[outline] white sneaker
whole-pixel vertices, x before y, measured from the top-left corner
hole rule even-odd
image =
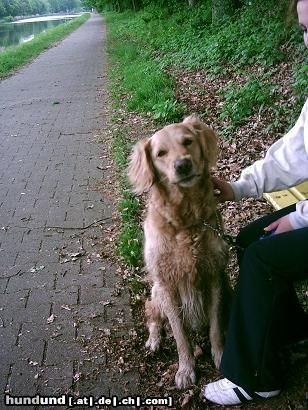
[[[267,392],[261,392],[247,393],[244,389],[225,378],[218,381],[207,384],[204,388],[204,397],[208,400],[216,404],[223,405],[236,405],[244,403],[259,398],[263,399],[277,396],[281,392],[278,390]]]

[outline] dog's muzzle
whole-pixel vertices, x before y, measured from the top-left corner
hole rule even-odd
[[[192,162],[191,160],[187,158],[182,158],[184,159],[179,159],[175,161],[174,165],[176,172],[179,177],[186,177],[190,175],[192,171]]]
[[[175,183],[184,187],[188,187],[192,186],[195,182],[196,178],[200,176],[200,174],[196,173],[192,162],[191,159],[187,158],[183,158],[175,161],[174,166],[176,173],[176,181]]]

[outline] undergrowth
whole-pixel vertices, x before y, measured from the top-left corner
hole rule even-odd
[[[258,106],[259,113],[264,106],[270,104],[273,99],[273,87],[270,87],[266,84],[254,78],[249,78],[244,85],[238,87],[237,84],[233,82],[229,84],[228,88],[222,91],[226,102],[221,108],[220,117],[222,120],[229,119],[232,121],[232,125],[235,127],[242,125],[248,117],[254,113]]]

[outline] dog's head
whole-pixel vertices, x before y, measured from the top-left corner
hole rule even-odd
[[[204,175],[205,171],[215,164],[217,155],[217,137],[213,130],[200,121],[198,117],[194,116],[188,116],[183,122],[169,125],[158,131],[150,138],[141,140],[134,148],[130,160],[128,175],[136,193],[141,193],[150,189],[152,185],[158,182],[165,185],[175,185],[185,188],[193,187]]]

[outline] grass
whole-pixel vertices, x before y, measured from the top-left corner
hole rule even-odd
[[[128,157],[132,147],[132,142],[127,137],[129,130],[124,127],[120,127],[113,131],[113,151],[118,173],[118,186],[121,196],[118,206],[119,213],[121,216],[121,231],[118,240],[118,247],[119,255],[125,262],[129,266],[138,266],[142,258],[142,251],[143,233],[138,221],[138,217],[140,210],[139,200],[131,193],[126,175],[126,170],[128,161]]]
[[[162,120],[171,121],[179,119],[183,113],[183,107],[177,103],[174,94],[174,81],[172,77],[164,72],[161,65],[157,60],[153,59],[152,53],[152,49],[144,46],[140,47],[140,43],[128,37],[126,30],[131,19],[131,13],[125,13],[121,15],[112,13],[107,13],[106,19],[109,30],[108,41],[108,51],[113,69],[112,73],[113,91],[114,100],[118,102],[125,100],[125,105],[128,110],[140,113],[155,113],[156,120]],[[121,83],[115,80],[121,78]]]
[[[291,123],[295,121],[306,97],[307,83],[307,65],[303,59],[305,51],[302,41],[302,33],[295,24],[289,27],[285,24],[286,1],[278,2],[271,0],[264,2],[253,0],[233,16],[216,24],[211,21],[211,2],[191,9],[176,9],[171,11],[152,6],[138,12],[106,13],[105,17],[108,28],[108,52],[111,69],[110,78],[112,96],[120,118],[122,111],[136,112],[158,124],[162,124],[179,120],[185,114],[185,107],[176,100],[175,93],[175,82],[172,73],[177,66],[182,70],[206,70],[208,75],[216,78],[229,76],[231,70],[233,78],[240,77],[246,79],[238,83],[230,81],[226,87],[221,89],[222,104],[219,109],[218,118],[227,125],[223,135],[227,138],[247,122],[249,117],[270,107],[273,111],[272,124],[268,124],[268,128],[277,127],[282,118],[289,118]],[[129,265],[137,267],[141,260],[141,253],[137,250],[142,241],[141,228],[138,231],[139,203],[129,191],[127,180],[123,178],[121,189],[123,200],[119,207],[123,222],[124,230],[119,242],[119,252]],[[279,64],[294,58],[293,79],[293,97],[292,104],[279,100],[278,86],[271,81],[271,74]],[[115,153],[120,160],[119,167],[121,175],[125,174],[127,159],[132,143],[128,136],[130,131],[119,126],[115,139],[120,141]]]
[[[54,44],[60,41],[83,24],[91,15],[87,13],[79,17],[71,20],[36,36],[33,40],[24,44],[7,48],[4,52],[0,53],[0,79],[11,74],[16,70],[36,57],[43,51],[47,49]]]

